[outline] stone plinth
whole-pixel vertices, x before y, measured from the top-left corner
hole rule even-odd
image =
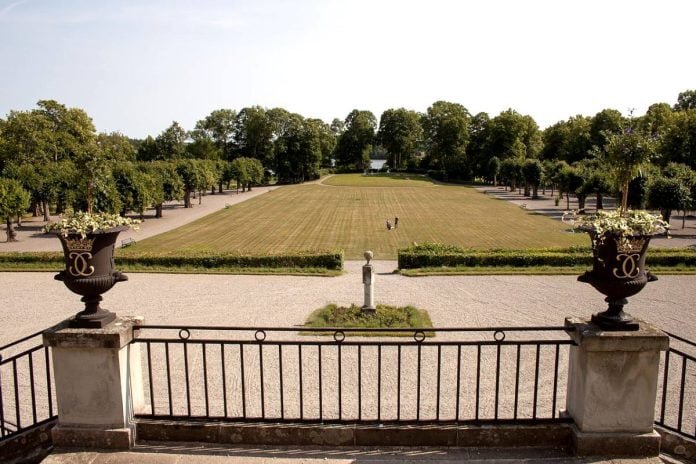
[[[56,446],[72,446],[106,448],[130,448],[134,440],[132,421],[133,414],[142,411],[144,406],[140,350],[139,344],[131,344],[134,326],[142,323],[142,318],[118,318],[103,329],[90,329],[68,328],[68,320],[44,332],[44,345],[52,348],[52,354],[58,415],[58,422],[53,431],[53,441]]]
[[[574,442],[576,453],[580,455],[622,455],[655,456],[659,453],[660,438],[653,428],[660,356],[660,351],[668,350],[669,340],[667,335],[644,321],[639,321],[640,327],[638,331],[606,332],[585,319],[567,318],[564,325],[574,331],[569,333],[577,345],[570,348],[567,398],[566,403],[567,413],[574,419]]]

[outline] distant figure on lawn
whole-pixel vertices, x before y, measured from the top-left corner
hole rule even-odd
[[[392,228],[392,224],[389,219],[388,221],[387,219],[386,224],[387,230],[391,230]]]
[[[394,228],[398,228],[399,220],[399,218],[397,217],[395,217],[394,222]]]

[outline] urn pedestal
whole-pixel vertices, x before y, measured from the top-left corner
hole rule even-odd
[[[63,248],[66,268],[56,275],[55,279],[63,282],[70,291],[82,296],[81,301],[85,303],[85,309],[77,313],[74,318],[69,321],[69,326],[75,328],[102,328],[111,322],[116,318],[116,314],[100,307],[100,303],[103,299],[101,295],[111,289],[116,283],[128,280],[126,275],[114,269],[114,250],[117,237],[120,232],[129,229],[125,226],[120,226],[111,229],[99,230],[87,234],[84,238],[79,234],[58,235]]]
[[[645,269],[646,254],[651,236],[647,235],[641,235],[622,237],[610,234],[600,236],[590,231],[593,247],[593,269],[578,277],[578,281],[588,283],[605,296],[608,304],[608,310],[592,315],[592,321],[601,328],[608,331],[634,331],[639,329],[639,325],[630,314],[623,311],[624,305],[628,303],[627,298],[640,292],[648,282],[656,281],[658,278]]]

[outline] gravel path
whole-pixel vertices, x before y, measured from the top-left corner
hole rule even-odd
[[[565,198],[556,206],[553,198],[547,190],[548,196],[539,191],[539,198],[534,200],[529,197],[525,197],[517,191],[508,191],[502,187],[482,186],[475,189],[486,194],[512,203],[529,210],[560,220],[566,209],[566,202]],[[675,247],[696,247],[696,217],[687,215],[684,228],[682,228],[682,218],[675,211],[670,222],[670,237],[656,236],[650,242],[651,246],[670,248]],[[589,196],[586,202],[586,211],[590,213],[595,212],[595,196]],[[604,208],[615,208],[615,199],[605,197],[604,202]],[[578,210],[577,198],[573,196],[570,201],[570,210]]]
[[[165,204],[162,218],[154,219],[154,210],[148,210],[145,215],[145,221],[139,225],[139,229],[125,232],[120,235],[118,239],[132,238],[137,241],[174,229],[219,210],[228,205],[232,205],[255,197],[278,188],[274,186],[269,187],[255,187],[250,192],[238,193],[234,190],[225,191],[221,194],[217,193],[214,195],[204,194],[201,205],[198,203],[199,199],[192,199],[192,208],[183,208],[183,202],[172,202]],[[29,218],[24,220],[22,226],[16,228],[18,235],[18,242],[6,243],[5,225],[0,226],[0,252],[25,252],[48,251],[61,251],[60,243],[54,236],[44,234],[40,231],[45,224],[40,218]],[[54,215],[53,220],[58,219]]]

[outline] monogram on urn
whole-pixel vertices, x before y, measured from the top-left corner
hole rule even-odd
[[[85,304],[85,308],[69,321],[69,326],[76,328],[102,328],[114,320],[117,315],[100,307],[101,295],[111,289],[116,283],[128,280],[126,275],[115,269],[114,254],[115,245],[118,234],[138,222],[115,215],[97,215],[85,213],[78,213],[57,223],[49,224],[45,230],[58,235],[64,252],[65,268],[56,275],[55,279],[63,282],[68,289],[82,297],[81,301]]]

